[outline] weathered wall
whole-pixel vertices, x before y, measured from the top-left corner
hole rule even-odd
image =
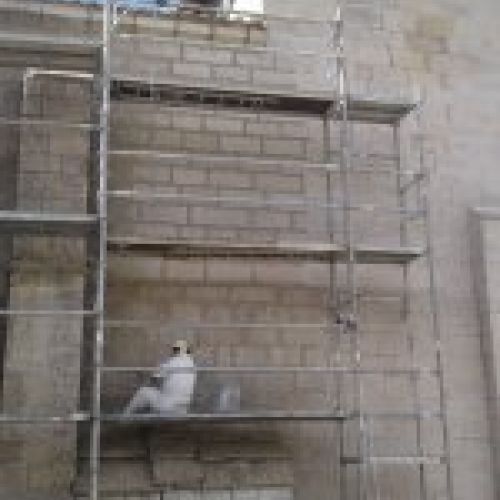
[[[0,175],[0,183],[3,187],[0,191],[0,206],[2,210],[11,210],[15,207],[16,197],[17,169],[19,150],[19,129],[5,126],[1,129],[0,150],[2,168]],[[20,81],[18,71],[6,71],[1,83],[1,108],[5,117],[15,118],[19,115],[20,101]],[[9,301],[9,264],[12,253],[12,238],[8,235],[3,235],[0,239],[0,309],[7,309]],[[3,361],[6,341],[6,328],[7,324],[6,317],[1,317],[0,322],[0,359]],[[0,369],[0,380],[3,374],[3,363]]]
[[[84,240],[77,238],[40,235],[12,237],[12,256],[9,262],[9,307],[15,311],[54,311],[54,315],[13,314],[7,321],[3,389],[3,409],[6,414],[24,417],[38,417],[69,414],[78,410],[78,393],[80,377],[81,315],[64,316],[63,311],[80,311],[83,307],[83,288],[86,269]],[[88,131],[71,130],[50,126],[10,124],[11,129],[19,132],[18,155],[14,205],[9,208],[30,213],[84,213],[86,209],[87,173],[89,154]],[[17,454],[4,457],[1,484],[19,492],[30,490],[67,491],[74,475],[75,459],[75,425],[60,425],[5,427],[2,438],[19,443]],[[36,77],[26,79],[19,118],[57,120],[63,118],[69,121],[84,122],[89,120],[88,84],[49,81]],[[23,79],[19,79],[16,84],[21,91]]]
[[[448,401],[454,489],[456,498],[493,498],[492,476],[498,477],[498,470],[491,474],[490,451],[490,438],[488,434],[484,383],[470,267],[470,250],[467,232],[467,208],[472,205],[497,205],[499,200],[496,160],[498,153],[498,123],[497,119],[499,74],[497,70],[500,44],[493,19],[498,15],[499,4],[493,1],[467,2],[466,1],[404,1],[396,3],[391,1],[347,3],[347,16],[360,20],[361,29],[355,28],[354,38],[362,38],[361,46],[355,45],[350,53],[369,65],[375,61],[379,70],[367,70],[362,80],[377,85],[395,69],[407,71],[410,80],[422,86],[424,102],[423,115],[426,137],[433,154],[428,160],[432,175],[431,195],[434,240],[445,368],[445,386]],[[284,2],[267,2],[271,12],[317,12],[318,16],[323,15],[324,2]],[[380,24],[388,32],[382,37],[363,36],[363,27]]]
[[[327,201],[325,172],[306,164],[324,158],[322,121],[249,111],[245,113],[186,107],[173,109],[159,103],[148,104],[146,96],[133,103],[116,102],[112,109],[111,149],[139,151],[135,155],[112,154],[110,188],[158,194],[151,200],[114,199],[110,206],[110,233],[117,236],[251,242],[298,241],[328,241],[324,209],[285,205],[292,200]],[[213,365],[268,366],[329,366],[354,362],[348,337],[338,338],[338,330],[326,331],[313,327],[226,328],[217,325],[258,323],[311,324],[327,321],[328,266],[324,264],[217,260],[168,260],[120,256],[110,258],[107,302],[109,318],[118,320],[107,336],[106,362],[115,365],[156,365],[170,342],[182,334],[192,340],[198,363]],[[138,41],[125,66],[119,57],[113,71],[143,78],[171,79],[186,84],[219,84],[218,71],[223,64],[251,80],[226,80],[227,87],[255,84],[254,88],[300,92],[309,81],[320,91],[333,84],[326,71],[309,80],[301,79],[301,59],[278,53],[264,59],[259,48],[234,46],[200,50],[199,42],[184,40],[181,51],[173,42],[148,43],[140,64],[135,64],[137,54],[143,54]],[[401,321],[400,300],[402,289],[401,270],[388,268],[376,271],[362,265],[360,276],[364,366],[402,368],[412,363],[434,367],[429,348],[431,337],[424,267],[415,267],[411,297],[417,304],[410,321]],[[338,403],[343,410],[352,408],[351,381],[327,376],[253,376],[242,382],[242,402],[245,409],[326,409]],[[319,498],[339,488],[338,444],[339,429],[332,425],[283,425],[282,436],[293,451],[295,498]],[[356,160],[355,167],[392,167],[392,173],[368,173],[353,180],[353,203],[379,203],[394,210],[397,206],[391,127],[357,125],[353,130],[356,151],[368,156]],[[376,411],[410,412],[414,410],[409,378],[378,376],[367,378],[366,408]],[[378,455],[417,455],[415,421],[403,424],[394,419],[373,424],[373,454]],[[354,236],[359,243],[396,244],[399,239],[399,217],[377,213],[355,216]],[[301,35],[308,49],[326,46],[322,25],[294,27],[277,22],[269,24],[268,37],[271,44],[288,49],[300,45]],[[382,496],[397,498],[418,494],[418,471],[416,466],[381,467],[377,478]],[[110,376],[106,379],[105,402],[111,409],[122,406],[131,389],[140,382],[136,377]],[[425,423],[424,452],[442,454],[438,421]],[[426,410],[438,411],[435,378],[419,380]],[[257,200],[282,199],[283,207],[249,207],[249,202],[226,201],[229,196]],[[345,454],[356,455],[356,420],[345,428]],[[398,98],[411,92],[396,79],[398,87],[381,84],[376,93]],[[442,485],[444,467],[436,467],[437,473],[425,474],[432,495],[437,495]],[[358,487],[355,467],[348,467],[346,484],[349,498],[354,498]],[[333,173],[332,201],[342,202],[338,177]],[[338,158],[338,130],[333,127],[330,139],[333,157]],[[341,214],[335,213],[335,241],[340,241]],[[202,159],[204,153],[234,157]],[[411,126],[402,130],[413,141]],[[128,319],[139,322],[128,326],[119,322]],[[181,153],[195,153],[201,156],[186,158]],[[334,391],[337,382],[341,390],[339,397]],[[267,76],[256,83],[255,74]],[[199,486],[210,487],[206,479]],[[196,326],[214,324],[210,329]],[[413,341],[416,354],[409,351]],[[182,63],[183,73],[175,72]],[[169,43],[176,50],[165,50]]]
[[[357,9],[347,9],[347,18],[359,22],[347,38],[348,52],[358,61],[351,73],[354,88],[378,94],[398,94],[405,83],[403,91],[412,93],[414,83],[421,88],[425,104],[422,112],[428,155],[425,160],[434,174],[430,193],[433,203],[434,239],[440,309],[440,323],[444,340],[445,382],[446,397],[450,412],[449,418],[454,490],[457,498],[469,498],[473,495],[491,499],[493,494],[489,439],[481,359],[479,355],[479,333],[476,321],[469,268],[469,249],[466,228],[466,209],[473,202],[497,203],[495,157],[497,150],[495,116],[498,76],[494,69],[498,58],[498,45],[495,29],[490,21],[498,7],[494,2],[483,2],[473,6],[462,1],[444,5],[438,2],[393,4],[368,2]],[[294,2],[267,2],[268,12],[296,14],[305,9],[305,4]],[[324,15],[324,2],[307,3],[307,14]],[[380,25],[385,32],[374,35],[369,29],[364,36],[364,28]]]
[[[498,151],[498,63],[500,43],[495,24],[499,7],[494,0],[399,2],[380,0],[347,5],[347,50],[354,60],[350,72],[352,90],[393,97],[413,95],[415,86],[421,89],[426,164],[430,167],[433,233],[445,370],[445,390],[448,406],[453,484],[456,500],[475,498],[489,500],[494,496],[485,386],[470,267],[470,255],[466,211],[471,204],[498,204],[498,174],[494,166]],[[213,364],[325,365],[340,361],[330,333],[298,329],[246,331],[187,329],[185,323],[273,322],[318,323],[325,319],[326,265],[175,261],[114,256],[110,262],[108,305],[110,319],[155,319],[160,323],[143,328],[119,327],[110,330],[106,347],[107,362],[119,364],[155,364],[169,341],[182,335],[194,341],[198,362]],[[291,174],[276,162],[276,158],[319,160],[320,124],[308,122],[294,126],[271,117],[253,117],[185,110],[149,109],[148,105],[128,104],[113,108],[112,142],[116,147],[257,155],[272,154],[274,162],[257,171],[247,164],[207,164],[204,159],[191,166],[179,161],[112,158],[111,181],[119,189],[160,189],[168,193],[214,196],[256,195],[325,196],[322,174]],[[169,206],[166,202],[126,204],[121,200],[111,210],[110,228],[117,234],[183,238],[254,238],[262,242],[285,238],[308,240],[318,231],[311,231],[311,218],[322,228],[325,221],[314,212],[240,210],[226,207]],[[381,367],[431,363],[428,292],[423,265],[415,264],[410,271],[411,316],[402,323],[400,313],[401,274],[395,269],[360,269],[363,352],[367,365]],[[283,71],[261,67],[270,61],[238,49],[205,52],[186,43],[182,49],[167,49],[165,41],[160,50],[149,47],[146,58],[139,45],[124,50],[136,63],[128,66],[118,59],[118,71],[190,82],[245,86],[258,83],[266,87],[310,90],[312,82],[325,89],[329,81],[296,72],[293,62],[283,62]],[[322,498],[338,486],[335,458],[328,454],[337,434],[330,426],[283,428],[283,435],[293,446],[296,499]],[[272,402],[314,407],[324,403],[330,387],[306,376],[304,380],[263,382],[256,386],[263,405]],[[367,404],[374,409],[408,410],[412,405],[408,380],[369,379]],[[398,499],[416,494],[418,475],[415,467],[378,466],[376,472],[382,498]],[[388,423],[375,428],[375,453],[415,454],[415,424]],[[307,2],[268,0],[265,7],[268,12],[325,17],[331,4],[320,0]],[[358,237],[379,242],[397,241],[398,221],[358,220]],[[390,131],[361,131],[360,150],[386,152],[390,144]],[[110,380],[105,402],[111,409],[122,403],[134,382]],[[392,180],[382,181],[373,190],[369,180],[355,185],[356,192],[394,205],[394,190],[389,201],[380,195]],[[432,497],[442,498],[443,467],[425,471]],[[425,451],[440,453],[439,426],[433,421],[425,430]],[[420,383],[426,408],[436,409],[436,380],[423,378]],[[277,26],[270,32],[277,43],[290,44],[300,39]],[[326,39],[321,33],[306,42],[309,49]],[[349,477],[349,490],[353,491],[357,477]],[[324,466],[329,455],[333,462]]]

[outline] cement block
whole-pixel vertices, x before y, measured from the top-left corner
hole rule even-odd
[[[235,66],[214,66],[212,72],[213,70],[213,76],[215,80],[234,82],[241,83],[250,83],[250,72],[247,68],[243,68]]]
[[[232,119],[220,116],[207,116],[205,122],[206,130],[220,132],[243,133],[243,121],[239,120]]]
[[[201,225],[228,226],[244,226],[248,220],[248,212],[241,209],[233,209],[229,208],[225,209],[214,209],[210,208],[194,207],[191,211],[191,219],[194,224]]]
[[[197,261],[170,260],[163,263],[161,275],[170,280],[193,281],[203,281],[204,275],[204,263]]]
[[[194,130],[199,131],[201,128],[201,116],[193,113],[190,114],[186,112],[181,113],[175,112],[172,115],[172,128],[177,129]]]
[[[302,177],[299,175],[289,175],[267,174],[258,174],[256,177],[256,187],[265,191],[277,193],[299,193],[302,189]]]
[[[197,169],[189,167],[185,168],[177,167],[173,167],[173,180],[174,184],[185,185],[203,185],[207,183],[208,179],[208,171],[203,169]]]
[[[274,71],[254,69],[252,73],[252,82],[257,86],[268,87],[289,88],[295,86],[295,77],[293,74],[283,73],[279,73]]]
[[[209,23],[199,22],[195,22],[184,20],[177,24],[177,29],[179,34],[187,37],[188,38],[197,38],[206,39],[210,36],[211,32],[211,26]]]
[[[275,55],[273,51],[264,51],[254,50],[256,51],[240,52],[236,52],[236,63],[242,66],[252,66],[262,68],[273,68],[275,63]]]
[[[207,62],[211,64],[222,65],[229,65],[232,63],[233,55],[232,51],[215,46],[211,47],[209,46],[193,45],[185,44],[183,47],[183,57],[186,62]]]
[[[153,484],[174,487],[191,487],[196,488],[199,483],[203,480],[204,473],[200,464],[196,461],[177,458],[173,459],[162,458],[156,459],[153,463]]]
[[[252,177],[250,173],[236,172],[232,171],[218,170],[212,169],[210,172],[210,183],[219,186],[226,188],[250,188],[252,185]]]
[[[187,63],[175,62],[173,65],[173,74],[177,76],[184,77],[199,79],[208,79],[210,76],[210,64],[194,63]]]
[[[231,153],[238,153],[250,155],[257,155],[260,153],[261,147],[260,139],[255,137],[245,136],[232,135],[230,136],[228,135],[221,138],[221,147],[224,152]]]
[[[263,149],[265,154],[279,156],[301,158],[305,157],[305,143],[302,141],[287,139],[265,139],[263,143]]]
[[[252,269],[249,263],[228,262],[222,261],[215,261],[207,263],[207,279],[222,282],[230,282],[247,281],[251,279]]]
[[[202,153],[213,153],[219,150],[219,138],[216,134],[205,132],[183,132],[182,137],[182,147],[186,150],[191,152]]]

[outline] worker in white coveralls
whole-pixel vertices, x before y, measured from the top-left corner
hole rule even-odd
[[[127,406],[124,412],[126,414],[148,411],[155,413],[187,413],[193,396],[196,378],[195,366],[188,343],[184,340],[177,340],[172,347],[172,357],[160,365],[159,369],[154,376],[159,382],[159,387],[140,387]]]

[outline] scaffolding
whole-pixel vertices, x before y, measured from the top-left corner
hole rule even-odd
[[[333,424],[331,459],[339,471],[336,487],[322,498],[392,499],[383,484],[391,470],[410,468],[418,480],[407,499],[453,498],[450,471],[437,299],[435,288],[423,142],[419,140],[418,168],[405,170],[401,128],[420,113],[420,103],[402,99],[380,99],[350,92],[344,42],[344,22],[339,11],[335,19],[326,23],[201,9],[172,12],[131,12],[110,0],[101,5],[66,5],[62,2],[26,2],[22,8],[42,17],[70,18],[83,32],[42,33],[37,29],[1,34],[0,47],[12,65],[22,52],[31,67],[23,71],[22,105],[38,100],[33,87],[43,95],[43,82],[73,82],[90,90],[85,116],[71,120],[62,113],[55,117],[42,105],[39,114],[28,108],[0,118],[0,128],[20,131],[61,130],[86,136],[89,148],[86,186],[80,186],[81,211],[23,209],[19,205],[0,211],[0,232],[13,246],[10,257],[23,250],[22,238],[77,238],[86,250],[71,246],[68,251],[86,255],[75,266],[84,268],[83,308],[12,307],[12,300],[0,310],[6,320],[29,318],[72,318],[82,323],[80,390],[90,407],[61,413],[12,412],[4,402],[0,423],[7,429],[29,425],[78,424],[79,440],[86,439],[88,451],[87,486],[73,498],[101,499],[101,466],[103,426],[167,426],[175,424],[324,423]],[[204,373],[230,377],[289,377],[294,385],[300,376],[318,377],[330,399],[316,408],[260,408],[226,412],[194,411],[186,415],[122,415],[119,408],[110,409],[107,400],[108,377],[136,376],[153,371],[153,367],[106,364],[107,337],[126,328],[142,332],[168,328],[190,332],[196,338],[215,331],[241,336],[241,332],[279,332],[316,332],[327,337],[332,357],[325,363],[200,366],[195,369],[200,376]],[[325,321],[308,322],[226,321],[177,322],[165,327],[163,319],[113,317],[108,308],[110,258],[179,262],[253,262],[320,265],[325,282]],[[115,103],[184,109],[232,112],[257,115],[264,129],[261,116],[276,115],[285,120],[303,117],[321,127],[321,158],[313,161],[266,154],[261,140],[259,156],[215,151],[197,152],[123,145],[113,136]],[[257,57],[297,57],[326,68],[328,88],[318,92],[297,86],[283,91],[278,86],[214,81],[213,71],[208,78],[171,79],[156,68],[140,65],[139,54],[126,52],[138,69],[124,63],[123,44],[141,47],[141,43],[180,45],[175,54],[187,52],[188,34],[199,51],[208,40],[211,48],[228,51],[250,46]],[[137,187],[111,175],[109,164],[146,161],[158,168],[179,165],[194,176],[204,161],[206,171],[228,164],[234,173],[257,171],[319,176],[322,192],[310,196],[274,193],[272,188],[261,194],[221,194],[221,189],[206,193]],[[125,207],[143,202],[156,204],[159,211],[195,206],[200,212],[225,209],[255,211],[250,221],[273,211],[290,211],[290,218],[305,214],[307,230],[291,240],[277,228],[256,239],[243,227],[228,235],[207,230],[194,237],[116,232],[113,217]],[[363,362],[367,335],[362,310],[366,292],[358,277],[371,266],[393,267],[399,275],[400,295],[384,297],[397,302],[407,366],[372,366]],[[330,52],[313,53],[263,42],[262,33],[293,22],[322,27]],[[411,313],[411,266],[425,261],[428,284],[416,284],[428,292],[426,339],[432,341],[424,361],[416,351],[422,347],[408,319]],[[392,135],[392,151],[384,157],[355,151],[352,147],[357,126],[383,128]],[[393,382],[410,393],[409,409],[374,410],[372,391]],[[404,449],[383,453],[386,436],[379,428],[392,430],[396,421],[415,426],[411,454]],[[358,188],[358,181],[368,188],[382,176],[393,186],[395,206],[362,200],[371,193]],[[391,243],[364,241],[371,221],[386,221],[395,234]],[[63,68],[52,67],[49,54],[84,57],[85,63],[68,60]],[[243,29],[244,35],[227,34],[235,23]],[[436,393],[429,397],[422,384],[428,384]],[[24,265],[6,260],[5,269]],[[414,245],[410,236],[420,234],[420,242]],[[133,211],[141,224],[141,209]]]

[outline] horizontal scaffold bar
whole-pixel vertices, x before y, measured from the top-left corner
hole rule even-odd
[[[251,410],[239,412],[223,413],[186,413],[140,414],[126,415],[119,413],[102,413],[94,418],[101,421],[131,423],[143,422],[148,423],[168,421],[221,421],[282,420],[334,420],[359,419],[361,414],[357,411],[348,412],[325,410]],[[88,422],[93,418],[89,412],[77,412],[64,415],[30,415],[0,414],[0,424],[50,424]],[[423,412],[417,413],[413,412],[375,413],[363,413],[363,418],[369,418],[375,420],[406,420],[442,418],[442,414],[438,412]],[[359,463],[359,457],[344,457],[344,463]],[[418,457],[403,457],[408,461]],[[390,459],[394,457],[378,457]]]
[[[164,320],[145,320],[123,319],[106,319],[105,324],[106,328],[121,328],[152,327],[156,326],[161,327],[167,330],[171,329],[177,331],[180,329],[185,330],[227,329],[309,329],[328,330],[339,329],[342,325],[322,323],[217,323],[181,324],[177,323],[173,324],[166,324]]]
[[[53,119],[48,119],[41,117],[37,118],[33,117],[24,117],[16,118],[0,117],[0,126],[32,127],[56,128],[87,131],[90,132],[99,130],[99,125],[91,123],[85,123],[71,122]]]
[[[289,196],[261,198],[253,197],[203,196],[190,194],[186,194],[162,192],[158,190],[154,191],[134,190],[111,190],[107,192],[109,198],[126,199],[144,201],[164,201],[205,204],[207,205],[216,204],[233,204],[249,208],[256,208],[279,207],[285,208],[290,207],[308,207],[341,211],[364,212],[375,212],[391,214],[408,215],[415,218],[419,216],[423,217],[426,213],[420,209],[402,209],[394,207],[387,207],[370,204],[362,204],[347,206],[340,203],[327,203],[323,202],[318,198],[307,197],[295,198]]]
[[[83,422],[91,420],[89,414],[84,412],[79,412],[66,415],[53,416],[41,415],[24,415],[0,414],[0,424],[47,424],[70,423]]]
[[[87,232],[97,229],[98,216],[89,214],[52,213],[44,212],[4,211],[0,210],[0,232],[4,233],[27,234],[41,235],[48,234],[66,236],[82,236]]]
[[[335,162],[313,162],[306,160],[301,160],[255,156],[207,153],[203,154],[179,151],[174,152],[148,149],[108,149],[109,156],[144,158],[153,158],[157,160],[176,161],[183,160],[183,168],[199,168],[201,163],[206,162],[211,165],[215,162],[220,165],[227,164],[236,169],[240,165],[250,165],[255,169],[261,167],[267,171],[268,167],[278,167],[282,169],[297,169],[307,173],[313,171],[323,171],[338,174],[343,173],[340,165]],[[424,172],[408,169],[398,169],[386,166],[360,167],[351,164],[348,171],[354,174],[378,175],[391,175],[397,177],[421,180],[426,177]],[[351,158],[372,162],[396,162],[398,157],[394,155],[366,155],[351,153]]]
[[[293,94],[276,90],[267,90],[257,91],[252,87],[235,90],[222,88],[219,84],[206,84],[198,86],[190,86],[175,84],[158,80],[148,80],[147,76],[134,76],[126,74],[114,74],[112,82],[111,98],[118,100],[141,100],[145,99],[149,102],[163,102],[170,105],[221,106],[240,109],[244,108],[276,113],[290,113],[298,115],[323,117],[328,116],[332,119],[340,119],[335,112],[337,103],[332,93]],[[417,104],[408,102],[387,101],[365,96],[352,95],[348,97],[347,110],[347,118],[351,121],[381,124],[394,125],[416,108]]]
[[[140,414],[134,415],[112,414],[102,414],[100,420],[104,422],[112,422],[125,424],[138,423],[144,423],[157,424],[172,422],[202,422],[223,423],[227,422],[290,421],[343,421],[352,417],[350,415],[342,412],[328,411],[247,411],[249,412],[225,413],[200,413],[178,414]]]
[[[376,464],[417,466],[415,465],[436,465],[445,464],[447,460],[446,457],[433,455],[423,456],[370,456],[368,455],[364,457],[341,457],[341,465],[360,465],[368,463]]]
[[[284,242],[273,244],[232,243],[201,241],[154,240],[132,237],[121,237],[116,236],[108,238],[108,251],[117,253],[155,256],[163,258],[186,259],[194,258],[247,259],[312,260],[320,262],[345,261],[350,260],[350,252],[341,245],[322,243],[313,244],[290,243]],[[399,247],[395,246],[381,247],[361,245],[352,249],[352,257],[355,262],[366,264],[407,264],[421,257],[426,253],[422,247]]]
[[[97,315],[97,312],[89,310],[35,310],[13,309],[4,309],[0,311],[0,316],[31,316],[40,317],[44,316],[51,317],[63,317],[74,316],[78,317],[83,316],[93,316]]]
[[[311,366],[294,366],[272,367],[267,366],[239,367],[202,367],[198,366],[193,368],[180,368],[162,369],[162,373],[197,372],[204,373],[261,374],[292,374],[299,373],[322,374],[333,374],[337,373],[342,374],[377,375],[407,376],[422,375],[436,375],[438,372],[434,369],[426,367],[402,368],[387,368],[383,369],[367,368],[358,368],[343,366],[333,367]],[[115,373],[154,373],[158,372],[158,367],[117,367],[107,366],[100,369],[104,372]]]
[[[253,88],[225,89],[218,84],[207,84],[196,86],[173,84],[167,81],[163,82],[158,79],[148,80],[147,76],[135,76],[124,74],[113,74],[111,78],[111,98],[119,100],[144,99],[164,102],[170,105],[220,105],[225,107],[246,108],[279,113],[291,113],[300,115],[338,118],[335,113],[337,103],[332,93],[293,94],[276,90],[267,90],[257,91]],[[382,124],[394,125],[417,108],[417,103],[392,100],[382,100],[371,96],[351,95],[347,97],[347,118],[353,121]],[[66,77],[68,72],[62,71],[59,76],[56,69],[51,71],[37,74],[56,77]],[[90,78],[88,73],[74,73],[73,77]],[[3,43],[0,37],[0,49]]]

